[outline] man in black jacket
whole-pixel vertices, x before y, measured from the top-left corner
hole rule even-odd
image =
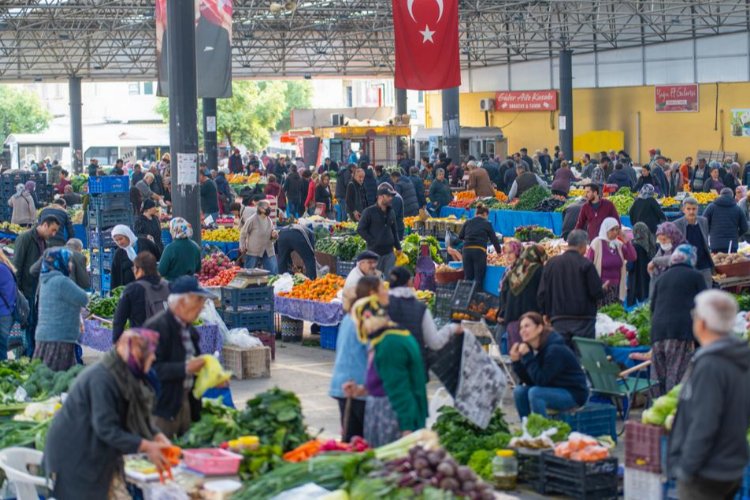
[[[359,167],[355,172],[353,177],[346,189],[346,194],[344,199],[348,217],[350,221],[355,222],[359,221],[365,209],[369,206],[364,183],[365,171]]]
[[[62,198],[57,198],[47,207],[42,210],[39,215],[39,220],[43,220],[49,216],[53,216],[59,221],[60,229],[57,233],[47,240],[47,247],[64,246],[67,241],[75,236],[73,224],[66,210],[66,201]]]
[[[196,375],[206,363],[199,356],[198,334],[192,324],[199,316],[206,300],[215,297],[211,292],[200,287],[197,279],[192,276],[183,276],[171,283],[167,310],[156,315],[145,323],[143,327],[156,331],[160,334],[154,366],[161,388],[153,412],[156,425],[170,438],[181,435],[188,431],[192,421],[196,421],[200,414],[200,402],[193,397],[192,390]]]
[[[538,301],[541,313],[552,323],[553,329],[564,337],[568,345],[572,347],[572,337],[577,336],[594,339],[597,308],[597,301],[604,295],[601,279],[593,263],[584,257],[589,242],[587,233],[582,230],[573,230],[567,238],[568,248],[563,254],[551,259],[544,268],[538,292]]]
[[[338,201],[341,208],[342,219],[345,220],[350,211],[346,205],[346,200],[348,187],[353,177],[356,165],[351,163],[340,169],[337,178],[335,192],[335,197]]]
[[[379,255],[377,268],[386,276],[395,265],[396,258],[393,249],[401,250],[396,223],[396,219],[391,204],[397,192],[388,183],[384,183],[379,186],[377,194],[377,203],[364,210],[357,229],[358,234],[365,240],[368,249]]]
[[[669,440],[668,461],[670,477],[677,477],[678,498],[691,500],[728,499],[734,498],[742,483],[743,473],[750,457],[746,435],[750,422],[750,348],[747,343],[732,336],[738,307],[735,299],[725,291],[707,290],[696,296],[693,323],[693,334],[701,346],[690,362],[680,392],[677,410]]]

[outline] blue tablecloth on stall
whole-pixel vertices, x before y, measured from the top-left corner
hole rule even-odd
[[[630,354],[639,353],[645,353],[651,350],[651,346],[625,347],[615,347],[607,346],[606,349],[607,354],[612,357],[613,360],[626,369],[631,368],[641,363],[641,361],[633,360],[629,358]]]
[[[334,326],[339,324],[343,317],[343,310],[341,302],[325,303],[314,301],[275,296],[274,299],[274,309],[276,313],[293,319],[312,322],[322,326]]]
[[[499,296],[499,287],[500,281],[506,272],[506,268],[502,266],[488,266],[483,284],[483,287],[485,291],[495,296]]]
[[[553,212],[514,211],[512,210],[492,210],[490,213],[490,220],[496,232],[500,233],[504,236],[512,237],[517,227],[524,226],[535,225],[552,230],[554,234],[559,235],[562,233],[562,214]]]
[[[441,208],[439,216],[442,218],[453,216],[458,219],[465,218],[472,218],[474,215],[474,209],[466,209],[454,207],[445,206]]]

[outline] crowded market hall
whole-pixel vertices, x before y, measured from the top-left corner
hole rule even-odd
[[[744,109],[750,88],[749,4],[735,0],[667,2],[589,1],[530,2],[384,1],[306,2],[10,0],[0,10],[0,124],[5,146],[0,157],[0,498],[5,499],[469,500],[541,498],[671,500],[750,499],[750,109]]]

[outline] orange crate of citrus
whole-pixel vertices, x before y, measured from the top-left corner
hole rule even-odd
[[[472,191],[461,191],[463,192],[459,192],[455,193],[455,199],[461,201],[472,201],[476,199],[476,194]]]
[[[337,295],[338,291],[342,289],[345,282],[345,278],[332,274],[328,274],[323,277],[310,281],[306,281],[296,286],[289,292],[281,292],[278,296],[289,298],[308,300],[322,302],[331,302]]]
[[[506,202],[508,201],[508,197],[507,196],[504,192],[495,190],[495,198],[500,201],[502,202]]]

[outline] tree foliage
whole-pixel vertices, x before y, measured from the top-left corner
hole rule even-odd
[[[0,137],[3,141],[11,133],[35,133],[43,131],[47,128],[52,117],[51,113],[45,108],[37,95],[29,91],[16,89],[6,85],[0,85]]]
[[[312,89],[308,82],[260,81],[234,81],[232,87],[232,98],[217,100],[217,135],[220,142],[225,140],[232,146],[241,145],[258,152],[269,144],[271,131],[288,129],[291,109],[310,106]],[[167,123],[169,119],[169,104],[167,99],[159,99],[156,110]],[[202,107],[198,106],[199,139],[202,143],[202,128],[203,118]]]

